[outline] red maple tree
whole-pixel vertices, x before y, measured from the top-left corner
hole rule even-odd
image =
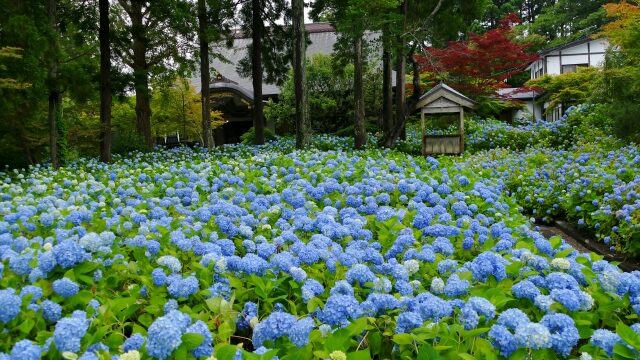
[[[499,27],[480,35],[471,33],[466,41],[450,42],[446,48],[427,48],[424,55],[417,56],[423,75],[434,82],[444,81],[449,85],[467,95],[473,97],[494,95],[497,89],[508,87],[505,81],[513,76],[522,72],[526,66],[539,58],[537,54],[528,53],[531,44],[515,42],[513,27],[521,21],[516,14],[511,14],[501,20]]]

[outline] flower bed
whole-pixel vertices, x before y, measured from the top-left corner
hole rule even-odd
[[[531,227],[513,198],[506,196],[504,181],[474,168],[375,149],[355,153],[349,150],[289,152],[291,143],[281,141],[262,147],[235,146],[209,153],[200,150],[174,149],[120,158],[112,166],[85,160],[56,172],[41,167],[1,178],[0,225],[0,346],[0,359],[74,358],[91,359],[184,358],[251,359],[309,359],[430,358],[493,359],[501,357],[548,359],[571,357],[606,358],[615,354],[631,359],[639,356],[640,273],[623,273],[594,254],[579,254],[559,238],[545,239]]]
[[[508,188],[528,214],[547,220],[566,218],[575,225],[594,234],[597,239],[623,252],[636,257],[640,256],[640,150],[634,146],[628,146],[615,151],[604,151],[593,146],[567,151],[548,149],[530,149],[521,153],[510,153],[503,150],[496,150],[473,156],[466,162],[466,166],[474,167],[480,171],[490,171],[483,176],[499,176],[505,179]]]

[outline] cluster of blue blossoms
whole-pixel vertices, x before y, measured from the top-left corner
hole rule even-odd
[[[50,345],[60,352],[71,352],[86,360],[111,355],[129,360],[137,352],[155,359],[172,359],[188,334],[199,334],[204,340],[190,352],[196,359],[212,357],[216,321],[206,322],[215,299],[222,298],[232,310],[226,320],[245,337],[250,337],[257,354],[279,346],[306,347],[316,329],[325,337],[363,317],[384,318],[387,330],[398,334],[445,324],[480,331],[503,357],[522,349],[551,349],[562,358],[575,352],[581,338],[572,315],[602,306],[603,299],[630,303],[623,311],[640,316],[640,272],[625,273],[605,261],[596,261],[559,241],[549,241],[531,227],[504,192],[505,184],[499,179],[477,179],[455,166],[445,167],[436,159],[420,160],[381,151],[375,158],[344,151],[313,151],[279,155],[276,150],[239,147],[216,152],[183,149],[142,154],[107,165],[88,160],[58,174],[38,167],[20,181],[13,175],[0,177],[0,324],[5,329],[17,329],[23,320],[39,315],[38,330],[52,334],[49,340],[34,336],[8,339],[0,359],[47,357]],[[118,295],[133,304],[122,313],[135,318],[134,332],[116,346],[103,344],[94,334],[110,318]],[[625,341],[609,329],[596,329],[589,343],[611,356],[614,345]],[[304,306],[286,312],[283,298]],[[257,299],[270,291],[276,299]],[[506,306],[521,303],[521,310]]]

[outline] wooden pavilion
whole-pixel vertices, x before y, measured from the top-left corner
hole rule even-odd
[[[442,82],[421,96],[416,108],[420,109],[421,117],[422,147],[422,151],[423,155],[441,154],[461,154],[464,150],[464,109],[473,109],[475,106],[475,102]],[[454,134],[438,135],[427,135],[426,130],[425,117],[428,115],[435,115],[452,114],[459,113],[459,122],[458,133]]]

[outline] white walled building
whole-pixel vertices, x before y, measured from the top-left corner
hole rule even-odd
[[[594,39],[588,38],[584,38],[573,42],[545,50],[539,53],[541,58],[534,62],[527,68],[530,72],[531,79],[536,79],[545,75],[557,75],[576,72],[578,68],[592,66],[597,67],[601,67],[604,63],[606,51],[609,47],[609,41],[605,38]],[[548,103],[541,105],[536,103],[535,99],[527,100],[527,109],[533,109],[533,114],[537,114],[547,112],[546,119],[552,121],[558,120],[562,115],[564,111],[562,106],[557,107],[551,111],[547,111]]]

